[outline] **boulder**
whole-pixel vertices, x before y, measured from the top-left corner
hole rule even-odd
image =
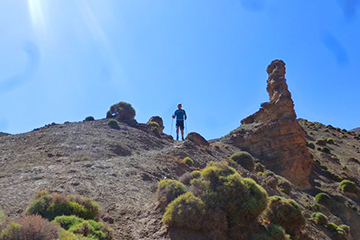
[[[151,117],[147,123],[147,125],[152,122],[156,122],[159,126],[159,129],[158,129],[160,133],[162,133],[164,129],[163,121],[161,117],[157,116],[152,116],[154,117]]]
[[[267,68],[267,72],[269,76],[267,82],[267,89],[270,101],[262,104],[259,111],[241,121],[241,126],[224,137],[223,141],[234,145],[250,153],[254,156],[260,159],[265,166],[280,175],[285,177],[299,187],[309,187],[308,178],[312,169],[312,161],[310,153],[306,146],[307,142],[305,138],[306,134],[296,119],[296,114],[294,110],[294,104],[285,79],[285,63],[281,60],[274,60]]]
[[[209,146],[209,144],[207,140],[199,134],[195,132],[192,132],[187,135],[186,140],[189,140],[193,142],[198,145],[203,146],[207,146],[205,147]]]

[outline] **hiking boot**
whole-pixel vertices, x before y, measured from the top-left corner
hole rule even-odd
[[[184,137],[182,137],[182,141],[184,141]]]
[[[177,142],[179,138],[179,137],[178,135],[176,138]]]

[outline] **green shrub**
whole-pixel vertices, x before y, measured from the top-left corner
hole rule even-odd
[[[280,190],[285,193],[285,194],[290,195],[292,188],[292,187],[291,183],[285,180],[282,180],[279,185]]]
[[[255,166],[255,171],[258,172],[264,172],[265,170],[265,166],[264,165],[260,163],[256,163]]]
[[[312,142],[308,142],[307,145],[307,147],[312,148],[310,149],[315,149],[315,144]]]
[[[179,180],[182,183],[186,185],[190,185],[191,180],[195,179],[196,178],[200,178],[201,176],[201,172],[197,170],[191,172],[187,172],[180,177]]]
[[[275,177],[276,176],[275,173],[269,170],[267,170],[262,174],[266,177],[270,176],[274,176]]]
[[[357,187],[355,183],[349,180],[343,180],[340,184],[340,185],[342,192],[356,193],[355,194],[357,193]]]
[[[216,206],[218,207],[226,213],[230,225],[233,225],[239,222],[247,222],[255,220],[267,206],[267,192],[260,186],[255,183],[252,179],[243,178],[232,168],[225,163],[221,162],[219,163],[211,163],[201,171],[202,177],[199,179],[195,179],[191,182],[194,193],[198,194],[204,202],[209,208]]]
[[[0,227],[3,223],[4,225],[5,219],[5,217],[2,211],[0,209]]]
[[[317,225],[327,225],[328,223],[328,219],[323,213],[319,212],[313,212],[315,213],[311,214],[311,217]]]
[[[195,163],[194,162],[190,157],[185,157],[182,161],[183,163],[189,166],[191,166]]]
[[[111,240],[112,238],[112,230],[101,223],[93,220],[85,220],[81,218],[79,218],[75,216],[59,216],[55,218],[54,222],[58,224],[67,231],[82,235],[91,239],[102,240]]]
[[[203,202],[200,198],[195,197],[191,191],[187,193],[182,195],[169,204],[164,215],[162,220],[164,224],[168,225],[170,227],[184,228],[190,230],[200,230],[202,227],[202,222],[204,221],[205,211],[205,206]]]
[[[330,154],[331,152],[329,148],[325,146],[325,147],[318,148],[318,150],[325,153]]]
[[[87,219],[97,219],[99,212],[99,205],[90,199],[79,196],[67,196],[54,193],[52,194],[40,195],[40,198],[34,200],[29,206],[26,211],[26,215],[39,215],[51,221],[57,216],[68,215],[75,215],[82,218]]]
[[[160,126],[157,122],[153,121],[151,121],[146,124],[146,125],[150,127],[151,130],[156,130],[156,131],[160,130]]]
[[[253,171],[255,166],[254,159],[250,153],[244,151],[240,151],[233,154],[230,158],[230,159],[234,161],[240,165],[244,168],[251,172]]]
[[[134,119],[135,115],[136,114],[134,109],[131,105],[131,104],[124,102],[120,102],[116,104],[115,104],[110,107],[110,109],[107,114],[107,118],[110,118],[115,117],[119,120],[124,121],[128,121]]]
[[[336,231],[338,227],[335,223],[331,222],[329,224],[328,222],[327,229],[330,231]]]
[[[296,235],[302,230],[305,225],[305,218],[298,204],[294,200],[290,199],[286,199],[282,197],[277,196],[273,196],[269,198],[269,203],[268,207],[265,211],[264,215],[264,219],[271,223],[282,226],[288,234]]]
[[[290,238],[286,233],[283,227],[274,224],[270,224],[267,229],[267,232],[265,233],[259,233],[252,235],[251,239],[254,240],[290,240]]]
[[[120,127],[118,121],[115,119],[110,119],[107,124],[112,128],[115,129],[120,129]]]
[[[169,179],[162,179],[158,184],[157,192],[156,193],[157,199],[160,204],[163,208],[167,206],[168,204],[179,196],[185,193],[186,193],[187,189],[185,185],[178,181]]]
[[[339,225],[338,228],[342,229],[345,233],[347,235],[351,234],[350,233],[351,228],[347,225],[341,224],[343,225]]]
[[[9,240],[25,240],[29,239],[44,240],[49,240],[56,239],[60,236],[61,228],[57,225],[48,221],[48,220],[41,217],[42,216],[29,216],[25,218],[18,219],[15,224],[14,222],[9,224],[6,229],[3,230],[0,236],[0,239]]]
[[[17,240],[21,239],[21,227],[20,225],[13,222],[7,226],[7,228],[2,231],[0,237],[1,240]]]
[[[85,118],[85,121],[94,121],[95,120],[93,116],[89,116]]]
[[[327,141],[327,143],[332,144],[334,144],[334,140],[332,138],[328,138]]]
[[[331,205],[331,199],[329,195],[325,193],[320,193],[315,196],[315,198],[316,202],[330,209]]]

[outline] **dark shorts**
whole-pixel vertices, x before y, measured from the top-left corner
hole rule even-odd
[[[177,120],[176,123],[176,127],[180,127],[181,130],[185,129],[184,128],[184,121],[182,120]]]

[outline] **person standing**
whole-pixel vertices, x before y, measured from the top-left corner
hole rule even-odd
[[[174,115],[172,115],[172,118],[175,118],[176,116],[176,133],[177,135],[176,140],[178,140],[179,136],[179,128],[180,128],[183,142],[184,140],[184,122],[187,118],[187,117],[186,113],[184,109],[182,109],[182,105],[180,102],[177,107],[179,108],[174,112]]]

